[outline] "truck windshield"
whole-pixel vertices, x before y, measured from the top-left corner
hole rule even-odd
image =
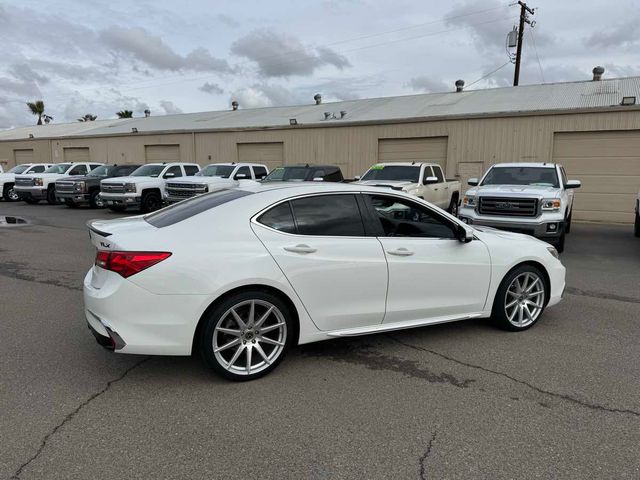
[[[265,177],[263,178],[262,182],[289,181],[303,181],[307,178],[310,168],[306,167],[279,167],[274,170]]]
[[[196,176],[220,177],[225,178],[229,178],[235,167],[227,165],[210,165],[206,167],[201,171]]]
[[[113,176],[113,171],[114,171],[116,167],[112,165],[111,166],[107,165],[103,165],[94,169],[89,172],[88,176],[93,177],[100,177]]]
[[[515,166],[511,167],[493,167],[486,175],[481,184],[482,185],[518,185],[543,186],[559,188],[559,181],[555,168],[535,167],[520,167]]]
[[[141,176],[158,177],[165,167],[165,165],[143,165],[134,171],[130,176]]]
[[[44,171],[43,173],[44,173],[64,174],[67,170],[69,170],[72,165],[73,164],[67,163],[60,163],[62,164],[57,164],[52,166]]]
[[[420,166],[405,166],[383,165],[373,165],[360,180],[376,180],[399,181],[408,181],[414,183],[419,183]]]
[[[29,165],[17,165],[8,171],[7,173],[11,173],[20,174],[22,173],[29,168]]]

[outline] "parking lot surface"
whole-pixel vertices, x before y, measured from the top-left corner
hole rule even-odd
[[[97,346],[83,319],[81,280],[95,258],[84,223],[90,218],[118,218],[109,211],[2,202],[0,215],[20,215],[32,225],[0,228],[0,440],[0,478],[40,479],[135,478],[300,478],[323,479],[362,478],[424,479],[431,478],[640,478],[640,243],[629,226],[574,224],[562,259],[568,269],[568,287],[563,303],[548,310],[535,328],[516,334],[497,330],[487,321],[470,321],[296,347],[273,374],[250,383],[229,383],[212,374],[195,358],[129,356],[110,353]]]

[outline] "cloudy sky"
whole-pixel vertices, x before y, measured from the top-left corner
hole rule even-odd
[[[148,107],[154,115],[226,109],[234,98],[242,108],[311,103],[315,93],[321,92],[325,101],[453,90],[455,79],[462,78],[470,88],[486,88],[510,85],[514,66],[509,64],[504,39],[517,20],[519,8],[497,0],[436,1],[432,0],[268,0],[180,0],[112,0],[108,2],[93,0],[2,0],[0,10],[0,129],[35,123],[24,102],[42,98],[55,123],[74,121],[85,113],[97,114],[99,119],[114,118],[116,110],[131,109],[137,117]],[[630,0],[607,2],[600,0],[530,0],[529,5],[536,8],[535,28],[526,30],[521,84],[589,79],[594,65],[604,65],[607,77],[640,75],[640,1]]]

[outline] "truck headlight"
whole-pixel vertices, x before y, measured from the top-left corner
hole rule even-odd
[[[560,210],[561,205],[561,201],[558,199],[543,199],[542,202],[542,210],[545,211],[556,211]]]
[[[136,191],[136,184],[132,183],[125,183],[124,185],[124,189],[126,193],[135,193]]]
[[[74,185],[74,190],[78,192],[85,192],[86,190],[86,182],[82,181],[83,182],[76,182]]]
[[[464,207],[474,208],[476,206],[476,202],[477,198],[474,196],[469,196],[465,195],[463,198],[462,205]]]
[[[43,179],[41,178],[35,178],[34,181],[34,185],[37,186],[43,186]]]

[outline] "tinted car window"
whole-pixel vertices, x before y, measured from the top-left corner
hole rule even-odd
[[[123,177],[124,176],[128,176],[136,170],[140,166],[132,165],[130,166],[124,166],[116,167],[115,176]]]
[[[163,178],[172,178],[181,177],[182,175],[182,171],[180,167],[181,166],[173,166],[169,168],[168,168],[164,175],[163,174]],[[168,176],[168,175],[173,173],[172,177]]]
[[[191,165],[185,165],[184,167],[187,176],[192,176],[199,172],[199,170],[197,166]]]
[[[244,167],[240,167],[234,176],[234,179],[251,179],[251,175],[250,170],[248,166],[242,166]]]
[[[211,209],[228,202],[254,193],[246,191],[224,189],[218,191],[190,198],[162,209],[154,213],[146,215],[144,218],[148,223],[158,228],[169,226],[182,221],[207,210]]]
[[[36,166],[29,170],[29,173],[41,173],[45,171],[45,166],[44,166],[40,165],[42,166]]]
[[[514,166],[512,167],[494,167],[490,169],[483,180],[481,185],[527,185],[548,186],[558,188],[559,184],[558,177],[555,168],[535,167],[526,167]]]
[[[419,181],[420,166],[385,165],[379,164],[371,167],[362,178],[362,180],[374,180],[405,181],[409,181],[413,183],[418,183]]]
[[[297,234],[304,235],[345,236],[365,236],[364,228],[360,212],[355,195],[323,195],[293,200],[291,203],[297,227]]]
[[[434,174],[437,178],[438,179],[438,183],[442,183],[444,180],[444,178],[442,170],[439,166],[433,166],[433,170]]]
[[[288,201],[272,208],[258,218],[258,222],[276,230],[288,233],[296,233],[296,229],[290,204]]]
[[[254,172],[256,180],[259,180],[267,176],[267,172],[266,168],[262,167],[253,167]]]
[[[75,167],[74,167],[69,171],[69,175],[85,175],[88,173],[87,168],[85,165],[79,165]]]
[[[386,237],[411,237],[434,238],[455,239],[456,237],[454,225],[445,218],[426,208],[408,201],[394,197],[372,195],[370,198]]]

